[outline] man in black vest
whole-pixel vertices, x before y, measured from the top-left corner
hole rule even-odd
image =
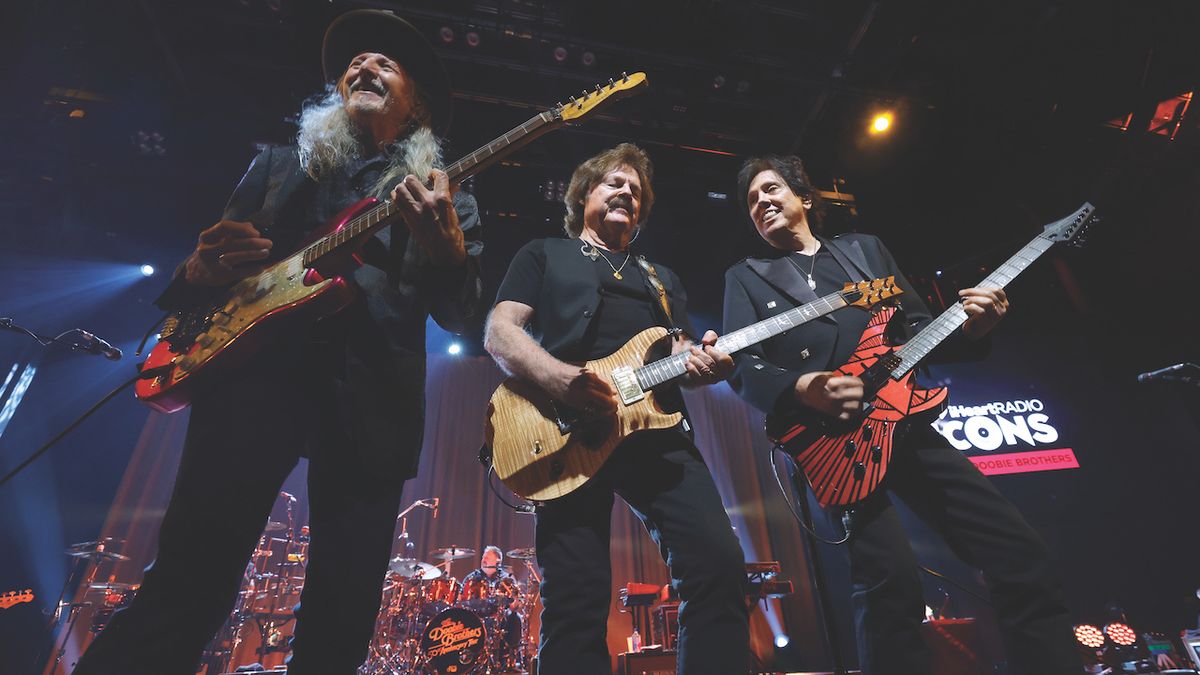
[[[445,132],[450,116],[450,88],[444,69],[418,29],[388,12],[358,11],[339,16],[326,33],[322,55],[329,92],[303,109],[297,146],[265,149],[251,165],[229,201],[221,221],[200,233],[198,244],[157,303],[166,310],[205,306],[230,284],[291,253],[314,230],[361,198],[392,196],[404,220],[370,238],[362,252],[365,263],[348,277],[360,292],[355,302],[333,317],[297,330],[265,348],[256,359],[195,400],[175,488],[161,527],[157,556],[130,608],[118,613],[80,661],[78,674],[194,673],[203,649],[229,615],[247,563],[282,484],[302,455],[308,458],[311,541],[289,672],[298,675],[351,675],[364,660],[373,631],[404,481],[415,474],[422,442],[426,317],[431,313],[444,328],[456,329],[477,310],[481,294],[477,208],[468,194],[451,195],[435,134]]]
[[[928,425],[915,425],[897,446],[884,488],[854,507],[852,535],[848,543],[860,665],[864,674],[924,675],[932,668],[920,635],[924,605],[916,560],[886,491],[892,491],[944,537],[959,557],[985,572],[1014,675],[1081,673],[1062,593],[1043,541],[977,469]],[[760,236],[776,250],[773,256],[741,260],[726,272],[724,331],[729,332],[841,289],[844,283],[894,275],[905,292],[899,299],[908,326],[918,330],[931,320],[930,313],[879,238],[855,233],[828,240],[813,233],[820,225],[821,202],[798,158],[769,156],[745,161],[738,177],[739,197]],[[846,308],[738,353],[731,385],[745,400],[767,413],[805,407],[845,420],[860,412],[865,389],[860,378],[839,376],[830,371],[845,364],[866,327],[869,313]],[[942,360],[981,358],[988,348],[985,336],[1005,314],[1009,302],[1001,288],[967,288],[958,293],[969,320],[934,353]]]
[[[692,441],[681,429],[638,432],[621,444],[595,477],[576,491],[538,507],[536,538],[538,561],[544,571],[541,595],[543,603],[539,671],[543,675],[606,675],[612,671],[606,644],[606,626],[611,600],[610,521],[614,494],[621,496],[641,519],[662,551],[681,599],[678,672],[688,674],[737,675],[748,671],[748,615],[744,592],[744,558],[710,474]],[[653,204],[652,167],[643,150],[623,143],[584,162],[575,170],[566,194],[565,228],[570,238],[534,240],[521,249],[511,263],[488,321],[485,346],[505,372],[535,383],[560,402],[591,415],[614,415],[617,393],[607,378],[574,363],[609,356],[646,327],[678,325],[686,335],[694,335],[687,318],[686,295],[678,278],[668,268],[642,262],[628,249],[635,232],[645,221]],[[717,335],[708,330],[698,346],[683,338],[673,340],[673,352],[690,351],[685,386],[707,385],[725,379],[732,368],[732,358],[714,349]],[[653,278],[666,288],[667,307],[660,304]],[[540,344],[526,333],[527,326],[540,336]]]

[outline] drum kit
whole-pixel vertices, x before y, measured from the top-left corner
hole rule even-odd
[[[57,603],[49,619],[51,633],[61,628],[61,633],[55,639],[54,664],[51,671],[59,665],[66,655],[68,641],[76,625],[85,614],[85,610],[91,610],[90,623],[85,634],[85,641],[99,633],[105,627],[115,611],[128,605],[139,586],[135,584],[115,582],[115,575],[108,575],[108,581],[97,581],[103,577],[101,570],[107,565],[126,561],[130,558],[113,550],[123,545],[125,540],[107,536],[100,540],[76,543],[68,546],[64,553],[74,561]],[[77,584],[81,591],[74,600],[68,599],[68,595]]]
[[[394,675],[414,673],[419,675],[527,673],[536,649],[535,639],[530,633],[530,618],[537,600],[539,580],[533,563],[533,548],[515,549],[507,553],[510,559],[523,561],[529,569],[529,583],[519,582],[504,565],[492,576],[476,573],[468,575],[461,582],[451,574],[454,561],[474,557],[475,549],[451,546],[429,551],[429,559],[442,561],[435,565],[401,555],[392,560],[384,583],[382,605],[367,662],[359,670],[360,675]],[[406,531],[400,539],[407,540]]]

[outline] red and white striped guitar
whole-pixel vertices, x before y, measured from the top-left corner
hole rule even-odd
[[[767,417],[767,435],[777,443],[783,444],[803,471],[821,506],[845,506],[861,501],[874,492],[886,475],[896,440],[912,424],[930,423],[943,407],[948,396],[947,388],[922,389],[916,386],[913,372],[930,353],[966,321],[967,315],[960,305],[954,304],[903,345],[895,348],[887,340],[887,326],[896,309],[888,307],[877,313],[869,323],[849,361],[837,370],[837,374],[860,377],[865,385],[862,415],[847,422],[810,411],[799,411],[791,415]],[[1087,202],[1072,215],[1045,226],[1044,231],[981,282],[978,287],[1004,287],[1046,251],[1060,242],[1080,246],[1083,233],[1094,216],[1095,208]]]

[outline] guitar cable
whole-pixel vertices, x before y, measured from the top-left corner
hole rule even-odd
[[[823,543],[836,546],[845,544],[851,538],[853,527],[852,510],[843,511],[841,518],[845,536],[838,540],[827,539],[816,533],[814,529],[809,527],[796,509],[790,496],[784,486],[779,474],[777,465],[774,459],[774,452],[782,452],[787,459],[792,469],[796,469],[794,461],[781,445],[775,445],[772,450],[770,461],[776,482],[792,514],[799,525],[815,539]],[[918,569],[932,577],[946,582],[989,606],[993,606],[992,600],[969,588],[964,584],[944,574],[918,563]],[[807,495],[797,495],[797,498],[807,498]]]
[[[774,478],[785,501],[794,518],[801,528],[819,542],[835,546],[843,545],[850,540],[853,528],[853,511],[848,509],[842,512],[841,519],[845,534],[841,539],[837,540],[826,539],[816,532],[814,528],[809,526],[796,509],[793,500],[784,486],[779,474],[778,467],[775,461],[775,452],[782,452],[787,459],[793,471],[797,469],[793,459],[784,449],[782,445],[776,444],[772,449],[769,461],[772,467]],[[797,495],[797,499],[806,499],[808,495]]]
[[[537,506],[534,503],[528,502],[521,504],[515,504],[509,501],[497,488],[493,479],[495,469],[494,465],[489,460],[487,463],[488,469],[486,479],[488,486],[492,491],[498,500],[518,514],[535,514]]]
[[[47,451],[56,443],[76,428],[84,421],[119,393],[127,388],[144,376],[140,373],[111,391],[94,404],[90,408],[51,439],[35,451],[17,466],[0,479],[0,488]]]

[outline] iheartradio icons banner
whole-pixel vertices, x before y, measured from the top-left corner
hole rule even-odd
[[[995,475],[1076,469],[1080,466],[1073,449],[1066,444],[1054,422],[1054,405],[1041,398],[1027,398],[950,405],[931,425],[956,448],[962,451],[985,475]]]

